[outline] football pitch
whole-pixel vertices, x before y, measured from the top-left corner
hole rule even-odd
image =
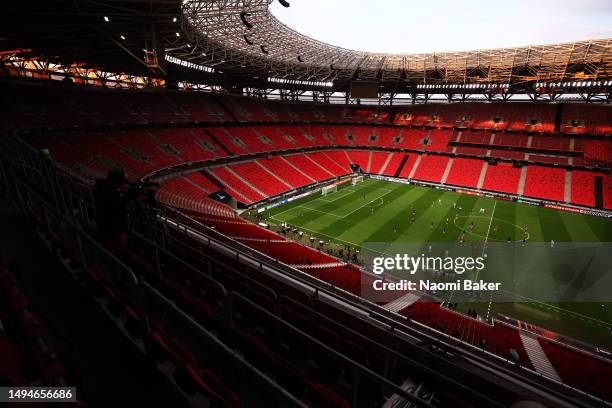
[[[612,242],[612,220],[599,217],[555,210],[537,206],[458,193],[437,189],[367,179],[361,183],[339,187],[338,191],[324,196],[319,193],[267,210],[263,215],[269,224],[276,226],[285,223],[317,239],[358,248],[367,242],[384,243],[392,247],[403,243],[458,242],[463,234],[464,242],[539,242]],[[475,309],[481,316],[492,317],[499,313],[608,349],[612,349],[612,304],[597,302],[541,302],[517,297],[516,301],[469,303],[460,305],[458,310]],[[384,248],[377,247],[384,254]]]

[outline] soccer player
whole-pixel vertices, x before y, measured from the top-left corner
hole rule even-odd
[[[434,223],[432,220],[431,225],[431,229],[435,228],[434,227]]]
[[[397,225],[394,225],[394,232],[397,233]]]
[[[555,245],[555,242],[556,241],[552,240],[550,242],[550,246],[552,249]]]

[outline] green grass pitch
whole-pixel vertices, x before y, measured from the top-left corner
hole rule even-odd
[[[465,242],[483,242],[486,238],[490,242],[522,241],[524,237],[523,227],[528,227],[530,242],[612,242],[612,221],[598,217],[554,210],[542,207],[456,193],[437,189],[367,179],[355,186],[346,185],[324,197],[318,193],[266,211],[263,215],[272,226],[286,223],[322,240],[359,248],[363,242],[386,242],[391,243],[414,242],[457,242],[463,230],[467,230]],[[466,306],[476,310],[483,316],[501,313],[608,349],[612,349],[612,304],[590,303],[555,304],[519,301],[510,303],[472,303]],[[475,228],[470,232],[468,227],[473,221]],[[412,207],[417,211],[412,221]],[[485,208],[484,214],[480,214],[479,208]]]

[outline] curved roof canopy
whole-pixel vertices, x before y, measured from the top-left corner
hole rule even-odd
[[[612,80],[612,40],[608,39],[549,45],[540,45],[512,48],[424,54],[398,54],[370,53],[346,49],[321,42],[301,34],[282,23],[270,12],[269,7],[273,0],[184,0],[182,5],[183,17],[182,26],[188,42],[169,50],[169,54],[194,63],[214,67],[246,77],[263,76],[305,81],[332,81],[338,85],[354,79],[378,80],[387,85],[395,83],[400,85],[489,83],[498,84],[518,84],[542,81],[551,82],[579,80]]]

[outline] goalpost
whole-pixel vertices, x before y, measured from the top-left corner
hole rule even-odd
[[[326,196],[330,193],[337,192],[338,190],[338,185],[336,184],[329,186],[322,187],[322,196]]]
[[[364,181],[364,177],[362,176],[357,176],[352,179],[352,185],[356,185],[356,184]]]

